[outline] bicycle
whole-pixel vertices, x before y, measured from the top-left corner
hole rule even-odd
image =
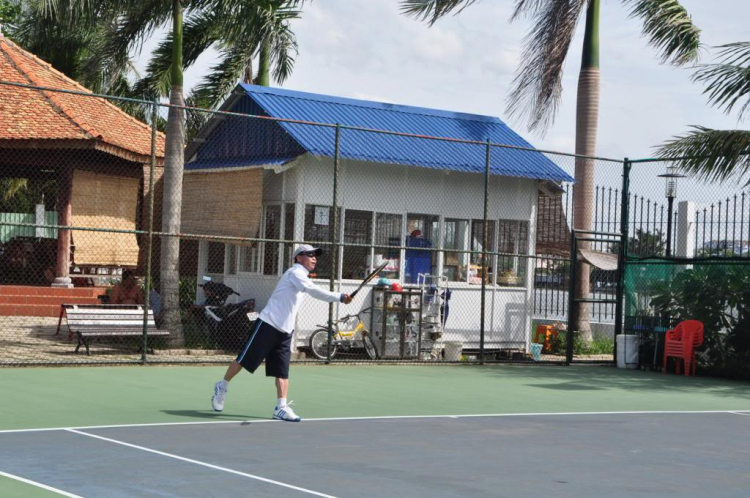
[[[370,308],[362,309],[358,314],[347,315],[337,320],[333,321],[333,330],[331,336],[331,345],[330,358],[333,359],[339,351],[349,352],[353,349],[363,348],[368,358],[375,361],[378,357],[378,351],[369,331],[365,326],[361,316],[369,312]],[[329,331],[327,326],[321,325],[317,326],[321,328],[316,329],[310,337],[310,348],[314,356],[319,359],[328,359],[328,341]],[[342,329],[342,326],[354,318],[358,319],[356,325],[350,329]]]

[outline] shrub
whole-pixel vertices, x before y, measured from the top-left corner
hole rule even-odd
[[[678,321],[692,319],[701,321],[704,325],[704,342],[699,351],[699,363],[704,371],[729,377],[742,378],[750,378],[750,291],[750,265],[731,265],[703,264],[683,271],[667,282],[658,282],[651,290],[651,305],[659,316],[666,318],[670,317]]]
[[[579,334],[574,334],[573,351],[574,355],[587,355],[612,354],[614,350],[614,340],[603,337],[598,337],[590,342],[584,340]],[[567,331],[560,331],[558,335],[550,337],[550,353],[558,355],[565,355],[566,351]]]

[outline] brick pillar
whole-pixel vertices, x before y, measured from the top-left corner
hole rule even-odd
[[[72,209],[71,205],[73,181],[73,168],[70,166],[66,166],[58,170],[58,225],[66,226],[70,226],[72,222]],[[69,274],[70,264],[70,258],[71,236],[70,230],[58,229],[57,247],[56,276],[55,280],[52,284],[53,287],[63,287],[68,288],[73,287]]]

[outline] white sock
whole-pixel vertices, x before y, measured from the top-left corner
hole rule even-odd
[[[287,402],[286,398],[278,398],[277,404],[277,408],[279,408],[280,409],[285,407],[287,403]]]
[[[219,384],[220,388],[225,391],[227,391],[229,383],[224,379],[222,379]]]

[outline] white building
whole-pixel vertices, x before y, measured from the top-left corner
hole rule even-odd
[[[211,235],[314,242],[329,240],[332,219],[334,162],[337,132],[336,126],[314,126],[306,122],[339,124],[339,196],[342,263],[336,286],[340,292],[351,292],[375,261],[390,260],[387,276],[407,284],[416,279],[411,270],[447,276],[452,295],[444,337],[460,337],[466,348],[478,347],[480,324],[481,252],[486,162],[490,150],[489,218],[490,250],[501,253],[488,261],[485,344],[488,349],[526,349],[530,339],[534,260],[525,256],[533,255],[538,192],[552,182],[573,181],[564,171],[522,139],[497,118],[341,98],[240,84],[221,110],[294,121],[226,116],[214,117],[187,149],[182,232]],[[258,311],[264,306],[281,273],[290,265],[291,244],[261,242],[242,246],[206,241],[200,244],[198,278],[209,276],[239,291],[242,299],[255,298]],[[296,331],[298,347],[318,324],[327,323],[328,307],[309,298],[299,316]],[[330,255],[323,255],[316,275],[321,286],[328,288],[331,268]],[[369,293],[362,292],[351,306],[337,306],[342,315],[370,306]],[[438,249],[426,263],[414,263],[417,252],[406,249],[416,244]],[[486,141],[518,147],[487,147]],[[422,232],[417,241],[412,236],[415,230]],[[375,133],[369,129],[400,133]],[[424,136],[453,139],[435,140]]]

